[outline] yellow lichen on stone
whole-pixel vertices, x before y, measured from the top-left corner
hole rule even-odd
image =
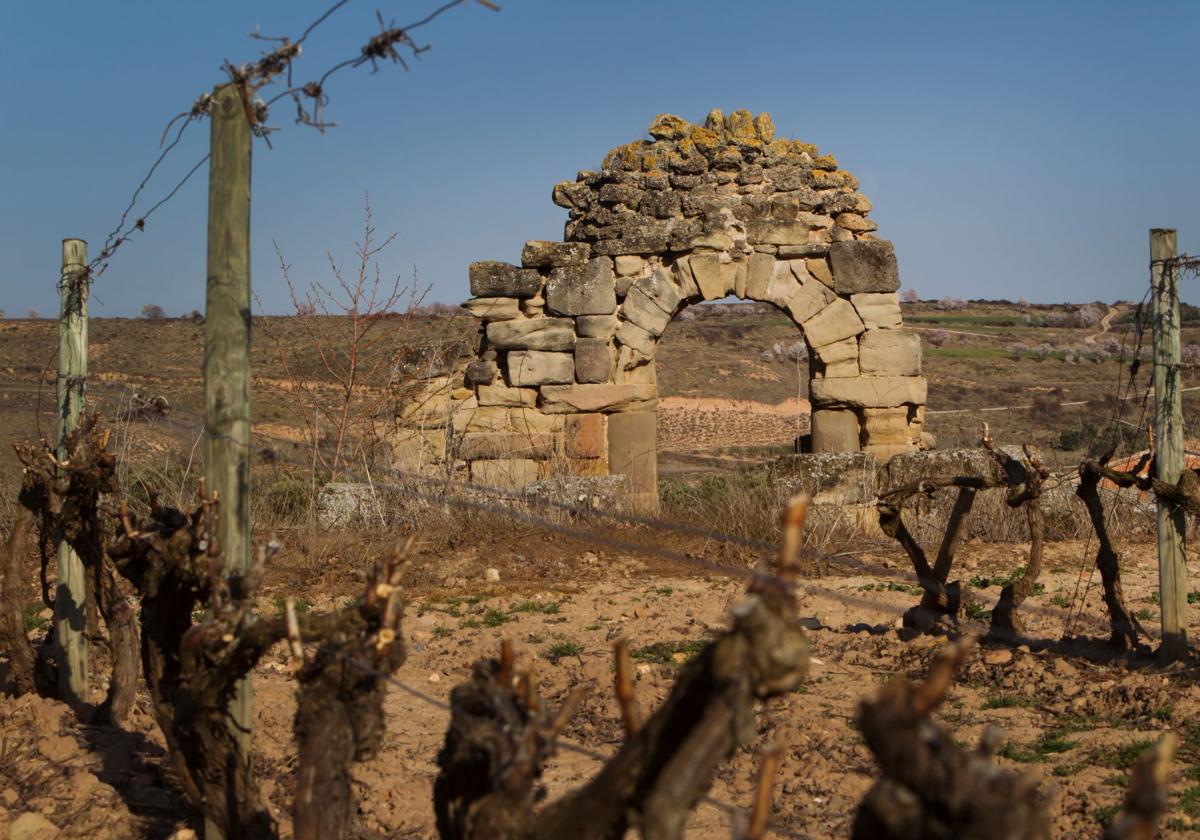
[[[835,157],[831,154],[826,154],[814,158],[813,164],[814,168],[823,170],[832,171],[837,169],[838,165]]]
[[[789,153],[791,149],[791,141],[784,139],[777,139],[768,144],[767,149],[770,153],[778,157],[786,157]]]
[[[669,142],[657,142],[644,148],[641,155],[641,164],[643,171],[649,172],[665,170],[672,154],[674,153],[674,144]]]
[[[843,170],[835,171],[813,170],[812,174],[814,187],[818,189],[829,188],[840,188],[848,190],[857,190],[859,185],[857,178],[850,173]]]
[[[775,130],[775,126],[771,117],[768,113],[764,112],[758,115],[754,120],[757,131],[759,137],[764,143],[769,144],[774,140]]]
[[[676,140],[687,136],[692,127],[689,122],[678,116],[670,114],[661,114],[656,116],[649,129],[648,134],[657,139]]]
[[[617,147],[610,151],[605,157],[602,165],[604,169],[616,169],[628,171],[635,171],[640,169],[642,148],[645,144],[641,141],[635,141]]]
[[[759,139],[752,114],[748,110],[740,109],[731,113],[725,122],[730,141],[741,141],[749,139]]]
[[[722,110],[714,108],[707,115],[704,127],[705,128],[719,137],[723,137],[725,132],[725,119]]]
[[[714,152],[723,145],[722,139],[713,131],[706,127],[697,127],[692,131],[691,140],[697,149],[702,153],[708,155]]]
[[[679,140],[675,144],[675,148],[679,156],[686,158],[694,156],[700,152],[693,141],[690,136]],[[693,134],[696,128],[692,127]]]
[[[794,155],[807,155],[814,158],[818,156],[818,147],[814,144],[798,140],[789,140],[790,153]]]

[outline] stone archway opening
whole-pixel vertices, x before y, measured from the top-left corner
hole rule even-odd
[[[795,321],[808,347],[812,452],[867,451],[881,460],[922,447],[926,389],[918,336],[904,330],[898,300],[899,278],[893,245],[876,237],[870,201],[857,191],[857,180],[809,143],[776,138],[770,116],[713,111],[701,127],[669,114],[656,117],[649,137],[611,150],[598,171],[586,171],[554,188],[553,201],[569,211],[563,242],[526,242],[520,265],[480,261],[469,266],[472,298],[463,305],[480,320],[476,357],[458,374],[438,383],[446,399],[424,399],[435,407],[400,415],[408,438],[434,462],[481,484],[515,487],[557,475],[625,475],[629,505],[640,511],[657,510],[656,381],[654,361],[659,341],[673,318],[688,305],[730,297],[772,303]]]

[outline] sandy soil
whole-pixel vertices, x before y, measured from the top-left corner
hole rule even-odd
[[[361,784],[360,837],[433,837],[431,789],[446,719],[444,700],[478,657],[494,654],[502,638],[514,639],[521,661],[533,665],[543,697],[555,704],[576,684],[592,687],[564,737],[573,748],[560,751],[547,768],[546,783],[552,798],[592,775],[599,763],[587,753],[610,754],[620,743],[621,727],[612,690],[611,641],[626,636],[636,654],[638,701],[651,710],[667,695],[677,667],[698,644],[720,632],[729,606],[739,598],[750,557],[726,557],[731,574],[699,574],[649,555],[591,550],[572,540],[525,537],[481,545],[443,546],[417,557],[409,571],[412,598],[404,621],[410,654],[385,702],[391,731],[380,754],[355,772]],[[1195,669],[1164,673],[1147,660],[1111,660],[1100,645],[1082,639],[1061,643],[1069,603],[1080,579],[1081,543],[1049,544],[1044,589],[1025,608],[1028,642],[1018,647],[984,648],[974,656],[939,716],[965,744],[974,743],[989,722],[1003,728],[1008,744],[1001,762],[1037,773],[1052,801],[1056,837],[1098,837],[1097,824],[1119,801],[1130,756],[1168,727],[1188,732],[1200,710]],[[806,582],[801,591],[802,614],[811,617],[812,667],[807,685],[761,710],[756,741],[721,769],[710,802],[697,808],[687,836],[698,838],[729,837],[729,814],[749,807],[759,748],[772,741],[785,747],[773,817],[773,836],[846,837],[856,804],[873,779],[874,761],[852,725],[856,702],[887,679],[922,675],[941,640],[929,637],[903,642],[895,631],[900,613],[916,601],[902,558],[887,550],[839,559],[830,576]],[[0,763],[0,837],[23,812],[36,813],[61,829],[61,837],[161,837],[196,821],[170,782],[157,734],[142,704],[127,734],[75,725],[61,703],[25,698],[0,707],[0,734],[7,759]],[[293,692],[282,648],[262,662],[255,675],[255,734],[259,767],[285,837],[290,835],[288,815],[294,756],[290,740]],[[982,606],[991,606],[1000,588],[991,578],[1010,571],[1019,559],[1015,546],[966,545],[962,577],[972,578]],[[333,609],[355,590],[360,572],[337,563],[316,576],[305,568],[313,610]],[[1149,546],[1139,546],[1127,557],[1127,598],[1152,628],[1153,557]],[[1197,733],[1193,728],[1173,777],[1173,794],[1178,798],[1197,769]],[[1103,609],[1093,581],[1076,635],[1101,636]],[[1176,801],[1167,837],[1184,837],[1200,826]],[[296,580],[284,576],[263,596],[264,611],[282,591],[297,591]],[[718,547],[695,545],[691,553],[721,563]],[[484,583],[486,566],[500,570],[501,583]]]

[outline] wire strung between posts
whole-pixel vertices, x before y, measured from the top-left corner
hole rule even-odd
[[[322,87],[329,77],[344,67],[357,67],[369,61],[376,70],[378,61],[386,59],[409,68],[396,47],[408,47],[414,57],[429,49],[429,45],[420,46],[413,41],[409,33],[431,22],[448,10],[469,0],[454,0],[439,7],[425,17],[404,27],[384,27],[380,16],[381,31],[366,43],[355,58],[339,63],[324,73],[319,83],[311,82],[299,88],[292,88],[293,61],[301,54],[301,46],[316,29],[351,0],[339,0],[310,23],[295,42],[286,36],[273,37],[254,32],[250,36],[260,40],[278,41],[280,46],[262,55],[257,61],[238,66],[227,61],[221,66],[232,82],[242,90],[254,134],[269,142],[269,134],[276,130],[266,125],[269,105],[285,95],[292,95],[298,110],[297,123],[311,125],[322,130],[333,125],[320,122],[320,110],[329,102]],[[147,211],[130,220],[139,199],[162,165],[178,145],[188,126],[211,113],[212,93],[205,92],[195,99],[190,108],[177,114],[168,121],[160,139],[160,151],[135,189],[117,224],[108,235],[100,252],[87,266],[87,282],[95,281],[107,270],[111,257],[138,232],[143,231],[152,214],[170,200],[208,159],[207,155],[198,163],[160,200]],[[287,90],[266,103],[252,98],[255,92],[271,84],[281,76],[285,77]],[[316,119],[308,118],[300,96],[311,98],[315,104]],[[486,7],[498,11],[499,7],[490,0],[473,0]],[[179,120],[183,120],[169,143],[164,146],[167,137]]]
[[[370,62],[373,73],[378,71],[380,61],[386,60],[400,65],[407,71],[410,67],[397,48],[407,48],[411,58],[417,58],[430,49],[430,45],[419,45],[411,36],[411,32],[429,24],[448,11],[469,1],[467,0],[450,0],[419,20],[397,28],[393,22],[385,25],[381,13],[375,12],[381,30],[360,47],[359,54],[335,64],[324,72],[318,79],[294,88],[289,81],[287,88],[264,102],[264,110],[269,112],[271,106],[285,97],[291,97],[296,107],[296,124],[311,126],[322,132],[338,124],[324,121],[323,112],[328,103],[326,84],[333,75],[347,68],[358,68]],[[499,11],[499,6],[489,0],[474,1],[494,11]],[[311,114],[305,104],[305,99],[311,100]]]

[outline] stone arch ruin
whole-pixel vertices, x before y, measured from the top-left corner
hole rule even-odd
[[[554,475],[625,475],[633,508],[656,510],[655,350],[672,317],[689,304],[729,297],[768,302],[788,313],[804,335],[810,358],[811,450],[817,452],[867,451],[881,460],[922,447],[926,391],[919,337],[902,329],[897,266],[892,243],[876,238],[870,200],[858,192],[858,180],[810,143],[777,138],[770,115],[712,111],[702,127],[668,114],[654,119],[649,136],[609,151],[600,168],[554,186],[553,201],[569,211],[563,242],[527,241],[520,266],[488,261],[470,264],[471,299],[462,305],[480,321],[474,358],[459,370],[430,381],[400,410],[397,455],[402,467],[463,473],[478,484],[520,487]]]

